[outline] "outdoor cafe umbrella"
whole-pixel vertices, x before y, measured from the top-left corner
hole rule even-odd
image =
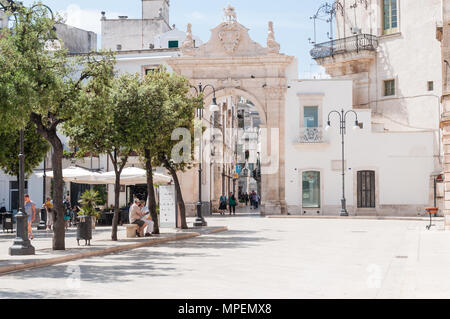
[[[103,184],[98,181],[101,174],[96,172],[93,172],[87,169],[81,167],[75,166],[70,167],[62,170],[63,176],[63,180],[66,182],[71,182],[81,184]],[[48,171],[50,172],[46,172],[46,177],[53,178],[53,171]],[[35,175],[40,178],[44,177],[44,172],[38,173]]]
[[[140,168],[134,167],[129,167],[122,170],[120,184],[123,185],[130,185],[147,184],[147,177],[146,170]],[[113,171],[100,174],[96,178],[104,184],[115,184],[115,172]],[[169,184],[172,180],[172,178],[163,174],[157,173],[153,173],[153,183],[157,185]]]

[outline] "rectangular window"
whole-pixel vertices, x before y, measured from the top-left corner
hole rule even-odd
[[[434,91],[434,82],[432,81],[428,81],[428,91]]]
[[[160,68],[156,67],[152,68],[149,68],[145,69],[145,75],[152,73],[159,72],[160,72]]]
[[[358,208],[375,208],[376,206],[375,180],[375,171],[358,171],[357,174],[357,204]]]
[[[175,40],[171,41],[168,42],[168,47],[171,48],[178,48],[179,46],[179,41]]]
[[[309,107],[304,107],[304,127],[307,128],[317,128],[318,126],[318,107],[316,106],[310,106],[312,107],[307,106]]]
[[[384,34],[388,34],[396,32],[398,32],[398,5],[397,0],[383,0],[383,32]]]
[[[320,172],[314,171],[302,172],[302,208],[321,208],[320,188],[321,190],[320,183]]]
[[[395,94],[395,80],[388,80],[384,81],[384,96],[394,96]]]

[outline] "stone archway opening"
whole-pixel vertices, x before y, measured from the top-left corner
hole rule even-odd
[[[196,48],[192,35],[192,25],[188,25],[186,39],[181,47],[181,56],[168,59],[168,64],[173,71],[184,76],[190,80],[192,85],[196,86],[200,83],[213,86],[216,92],[216,97],[219,103],[226,102],[227,108],[226,112],[233,112],[232,99],[236,107],[241,100],[248,102],[256,109],[260,122],[259,128],[261,172],[260,191],[262,201],[261,210],[261,215],[286,213],[285,186],[285,108],[288,77],[291,72],[296,72],[297,68],[294,58],[280,53],[280,46],[275,40],[273,23],[268,23],[267,47],[264,47],[251,39],[249,35],[249,30],[237,21],[237,14],[230,5],[225,11],[224,21],[211,31],[211,37],[209,41]],[[219,172],[219,168],[210,168],[210,174],[209,178],[214,186],[214,190],[210,189],[210,195],[211,203],[219,198],[213,198],[212,194],[222,194],[222,184],[213,181],[222,178],[216,174],[233,174],[237,165],[242,164],[235,160],[233,164]],[[194,207],[196,183],[193,173],[185,178],[186,189],[194,190],[192,198],[192,207]],[[212,101],[212,92],[208,92],[209,95],[204,97],[206,110]],[[211,115],[205,110],[205,116],[208,120]],[[204,185],[208,184],[208,177],[205,177]],[[208,198],[206,191],[203,197]]]
[[[261,152],[264,147],[264,141],[261,137],[265,115],[260,113],[259,109],[253,101],[248,99],[249,95],[243,96],[234,90],[231,95],[220,94],[218,99],[219,111],[212,114],[207,111],[206,118],[215,129],[207,132],[204,141],[211,141],[206,153],[211,154],[211,159],[206,161],[209,165],[210,193],[211,201],[213,205],[213,211],[219,207],[219,200],[222,195],[227,196],[233,193],[243,209],[237,211],[243,213],[259,214],[263,193],[263,181],[261,173]],[[252,197],[253,193],[258,195],[259,200],[253,204]]]

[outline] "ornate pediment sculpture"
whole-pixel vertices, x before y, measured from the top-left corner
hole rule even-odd
[[[233,54],[239,45],[241,38],[241,34],[239,26],[237,22],[237,15],[234,8],[230,5],[224,9],[225,14],[224,17],[224,21],[221,29],[218,33],[219,38],[227,54]]]
[[[268,53],[271,54],[279,54],[280,48],[280,44],[275,41],[275,37],[274,33],[273,22],[269,21],[269,26],[267,42]]]
[[[189,23],[187,26],[186,38],[181,47],[181,50],[184,55],[191,56],[194,54],[195,43],[194,42],[192,34],[192,25]]]
[[[219,32],[219,38],[227,54],[233,54],[239,45],[241,37],[241,34],[237,24],[236,23],[232,23],[230,24],[224,24],[222,31]]]

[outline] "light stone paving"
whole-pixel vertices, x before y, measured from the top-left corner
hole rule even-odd
[[[208,218],[209,226],[228,226],[229,231],[100,257],[96,257],[0,277],[0,298],[223,298],[446,298],[450,298],[450,278],[447,274],[450,263],[450,232],[441,231],[442,222],[428,232],[425,228],[427,221],[335,219],[273,219],[244,215]]]

